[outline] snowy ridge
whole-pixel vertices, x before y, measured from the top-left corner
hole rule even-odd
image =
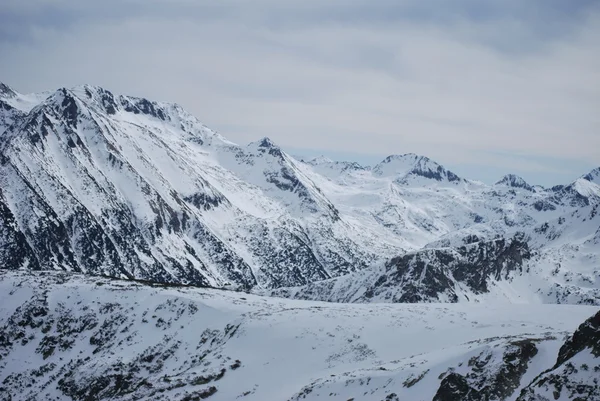
[[[598,307],[562,305],[460,304],[337,304],[276,299],[229,291],[172,286],[61,273],[4,272],[0,272],[0,398],[15,401],[38,399],[57,400],[210,400],[312,400],[333,399],[362,401],[385,400],[537,400],[553,391],[569,400],[578,394],[586,400],[598,400],[597,372],[600,368],[598,318]]]
[[[589,173],[581,177],[588,181],[592,182],[598,185],[600,185],[600,167],[595,169],[594,169]]]
[[[517,302],[600,303],[600,189],[598,168],[569,184],[546,189],[532,185],[510,174],[492,186],[462,178],[427,157],[411,154],[389,156],[372,168],[320,158],[300,162],[267,138],[240,147],[207,127],[178,105],[116,94],[99,87],[85,85],[37,95],[23,95],[3,84],[0,89],[0,262],[6,269],[54,269],[173,283],[233,288],[318,300],[363,302],[382,301],[457,302],[501,299]],[[504,257],[517,237],[520,251]],[[470,267],[468,274],[459,274],[461,263]],[[498,259],[504,264],[491,268]]]
[[[351,174],[356,171],[365,171],[371,168],[363,166],[356,162],[340,161],[334,161],[323,156],[321,156],[308,160],[301,159],[300,161],[311,166],[312,170],[325,177],[334,179],[346,174]]]

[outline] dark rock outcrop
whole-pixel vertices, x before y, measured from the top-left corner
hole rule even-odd
[[[432,401],[478,401],[507,400],[519,387],[523,376],[527,371],[529,363],[538,352],[535,341],[528,339],[510,342],[504,350],[501,361],[494,361],[492,353],[483,353],[476,357],[471,358],[467,363],[471,370],[468,374],[464,375],[453,372],[448,373],[442,380],[439,388]]]
[[[429,249],[406,255],[390,260],[386,266],[387,270],[385,274],[380,277],[369,287],[368,294],[376,295],[387,288],[394,287],[403,289],[391,299],[395,302],[428,302],[438,299],[443,295],[448,296],[451,301],[456,302],[458,298],[456,291],[456,284],[460,283],[466,286],[475,293],[485,293],[489,291],[488,284],[491,280],[507,279],[511,272],[522,270],[523,262],[531,256],[527,243],[521,235],[511,239],[501,239],[484,242],[477,242],[457,248]]]
[[[600,311],[583,323],[578,328],[565,342],[560,348],[557,360],[554,366],[541,374],[521,392],[518,401],[543,401],[565,399],[580,401],[600,401]]]

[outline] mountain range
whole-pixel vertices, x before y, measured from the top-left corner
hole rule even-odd
[[[489,297],[526,301],[599,304],[600,296],[600,167],[571,183],[544,188],[530,184],[510,173],[491,186],[460,177],[429,158],[413,154],[391,155],[370,168],[354,162],[336,162],[322,157],[310,160],[295,159],[266,137],[241,147],[208,128],[178,105],[111,93],[103,88],[87,85],[26,96],[3,84],[0,88],[0,262],[6,269],[61,270],[124,278],[237,289],[306,299],[356,302],[417,300],[423,302],[478,300]]]
[[[293,157],[267,137],[246,145],[237,145],[209,128],[178,105],[122,95],[90,85],[26,95],[0,83],[0,400],[64,400],[320,400],[547,401],[553,399],[600,400],[600,167],[586,173],[573,182],[544,189],[510,173],[491,185],[461,177],[429,158],[414,154],[390,155],[375,165]]]

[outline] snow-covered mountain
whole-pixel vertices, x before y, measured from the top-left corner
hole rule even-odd
[[[391,234],[406,240],[407,253],[353,273],[293,288],[282,288],[262,293],[293,298],[342,302],[438,302],[479,301],[503,299],[516,302],[571,303],[600,304],[600,187],[596,182],[599,168],[569,184],[546,189],[528,184],[520,177],[509,174],[492,186],[458,177],[430,160],[412,155],[390,157],[372,169],[360,169],[321,179],[315,178],[343,214],[355,216],[366,225],[374,219]]]
[[[527,401],[557,399],[599,401],[600,339],[600,314],[597,307],[577,305],[451,304],[337,304],[267,298],[238,292],[102,278],[54,272],[0,272],[0,399],[13,401],[36,400],[212,400],[352,400],[356,401],[443,400],[512,400]]]
[[[465,181],[452,172],[428,158],[414,154],[406,154],[404,155],[393,155],[389,156],[380,163],[373,167],[372,171],[375,175],[385,177],[392,177],[396,183],[421,185],[424,178],[435,181],[444,182],[459,183]]]
[[[21,99],[36,99],[12,92],[3,105],[8,111],[0,146],[0,201],[3,223],[0,259],[7,268],[60,269],[123,277],[218,286],[231,285],[246,289],[256,286],[272,287],[304,284],[366,267],[369,262],[403,250],[399,245],[377,233],[366,233],[359,226],[341,219],[335,207],[292,158],[267,139],[241,148],[207,128],[177,105],[124,96],[116,96],[101,88],[84,86],[55,91],[34,107]]]
[[[305,161],[292,157],[266,137],[246,146],[232,143],[177,105],[120,95],[89,85],[39,94],[23,95],[3,84],[0,90],[0,264],[6,269],[63,270],[162,282],[233,288],[317,300],[368,302],[380,300],[428,302],[503,299],[519,302],[600,303],[600,167],[571,183],[547,189],[529,184],[517,176],[508,175],[492,186],[463,178],[426,157],[412,154],[391,155],[373,167],[321,158]]]

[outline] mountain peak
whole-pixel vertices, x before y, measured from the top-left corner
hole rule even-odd
[[[396,174],[391,171],[386,170],[392,170],[399,173],[405,172],[418,165],[432,162],[429,158],[412,153],[405,154],[397,154],[389,155],[374,167],[374,170],[381,172],[384,176],[386,172]]]
[[[386,157],[386,158],[379,164],[390,163],[394,161],[413,161],[415,162],[422,159],[429,160],[427,157],[415,154],[416,153],[408,153],[404,154],[393,154]]]
[[[586,198],[600,198],[600,186],[594,182],[585,178],[579,178],[565,188],[565,189],[574,191],[580,195]]]
[[[117,110],[123,110],[130,113],[147,115],[165,121],[169,121],[173,116],[173,111],[177,114],[182,114],[184,111],[179,105],[175,104],[158,102],[139,97],[122,95],[115,95],[110,91],[99,86],[84,84],[69,88],[60,88],[54,93],[65,98],[76,98],[92,108],[106,113],[110,115],[116,114]]]
[[[13,98],[17,96],[17,94],[12,88],[5,84],[1,82],[0,83],[0,97],[5,98]]]
[[[42,114],[47,107],[53,109],[62,116],[69,125],[76,127],[80,111],[79,105],[82,104],[77,100],[77,96],[69,89],[63,87],[58,89],[45,100],[34,108],[33,110],[37,110]]]
[[[600,185],[600,167],[597,167],[585,175],[580,178],[582,178],[586,180],[597,184]]]
[[[446,180],[452,182],[456,182],[462,180],[457,175],[441,166],[441,165],[425,156],[418,155],[413,153],[399,155],[391,155],[387,157],[373,168],[374,173],[381,176],[397,176],[400,181],[405,182],[409,176],[418,176],[439,181]]]
[[[520,188],[525,189],[529,191],[533,191],[535,189],[531,185],[526,182],[523,178],[517,175],[513,174],[507,174],[500,180],[493,185],[502,185],[511,187],[516,188]]]
[[[261,154],[268,154],[275,157],[279,159],[285,159],[282,149],[269,138],[268,137],[264,137],[258,141],[252,142],[248,145],[248,148],[253,149]]]
[[[84,99],[109,114],[115,114],[119,107],[114,95],[109,91],[101,87],[87,84],[86,84],[72,88],[72,92],[78,95],[82,99]]]
[[[323,155],[321,155],[310,159],[302,159],[303,162],[310,165],[315,166],[325,164],[330,164],[335,162],[331,159]]]
[[[276,148],[278,147],[271,139],[267,137],[264,137],[258,141],[257,142],[258,147],[263,148]]]

